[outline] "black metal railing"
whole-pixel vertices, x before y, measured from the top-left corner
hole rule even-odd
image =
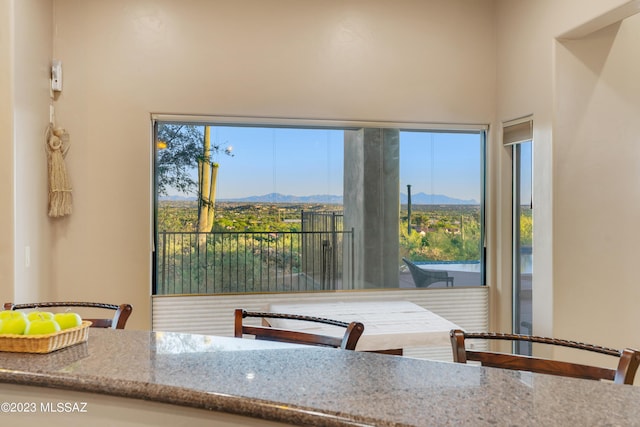
[[[155,294],[194,294],[272,292],[289,292],[342,289],[353,288],[352,278],[343,276],[344,263],[353,266],[353,231],[333,231],[270,232],[214,232],[208,233],[186,232],[158,232],[156,244],[156,267]]]

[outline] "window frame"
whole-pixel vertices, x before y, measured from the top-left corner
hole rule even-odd
[[[388,128],[395,129],[399,131],[416,131],[454,133],[478,133],[481,139],[480,144],[481,153],[480,202],[480,220],[481,234],[480,263],[481,273],[479,286],[486,286],[487,247],[486,194],[487,182],[487,143],[488,125],[470,124],[449,124],[425,122],[393,122],[307,119],[292,119],[261,117],[208,116],[151,114],[152,128],[152,188],[153,218],[152,231],[153,235],[152,272],[152,295],[162,295],[157,293],[157,268],[156,245],[158,233],[157,226],[157,218],[158,204],[156,168],[157,150],[155,139],[158,123],[165,123],[201,126],[206,125],[218,126],[306,128],[352,130],[363,128],[383,129]],[[369,288],[364,290],[373,290]]]

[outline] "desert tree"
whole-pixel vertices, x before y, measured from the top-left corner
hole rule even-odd
[[[198,218],[195,232],[210,232],[213,226],[215,207],[215,200],[218,164],[215,160],[216,156],[223,155],[233,156],[230,145],[212,143],[210,126],[204,126],[184,124],[162,123],[158,125],[156,143],[157,147],[156,176],[157,194],[167,196],[172,189],[184,194],[197,193],[198,207]]]

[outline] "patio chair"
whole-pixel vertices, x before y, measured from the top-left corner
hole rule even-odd
[[[300,315],[264,312],[249,312],[242,309],[235,309],[235,318],[234,333],[235,337],[241,338],[245,335],[253,335],[257,339],[293,343],[321,346],[337,348],[348,350],[354,350],[364,330],[364,325],[359,322],[345,322],[329,319]],[[266,326],[257,326],[244,324],[243,319],[249,317],[266,319],[273,318],[297,320],[327,324],[345,328],[345,331],[342,337],[337,337],[277,328]]]
[[[402,259],[408,267],[414,281],[416,287],[427,287],[436,282],[446,282],[446,287],[453,286],[454,282],[454,278],[449,276],[447,271],[423,269],[411,261],[403,257]]]
[[[451,343],[453,352],[453,361],[459,363],[470,361],[480,362],[481,366],[486,366],[514,370],[520,370],[546,374],[596,380],[610,380],[617,384],[633,384],[636,372],[640,364],[640,351],[628,348],[621,350],[608,348],[572,341],[535,336],[497,333],[471,333],[456,329],[450,332]],[[467,341],[472,339],[491,340],[524,341],[565,347],[597,353],[615,357],[619,359],[615,369],[521,355],[467,349]]]
[[[84,302],[45,302],[33,303],[15,304],[8,302],[3,305],[5,310],[41,309],[46,308],[65,308],[78,307],[104,309],[114,311],[110,317],[102,318],[83,318],[83,320],[87,320],[92,322],[91,327],[101,328],[124,329],[127,321],[132,312],[132,306],[126,303],[118,305],[104,303]]]

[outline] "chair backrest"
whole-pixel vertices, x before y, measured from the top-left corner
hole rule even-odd
[[[91,327],[119,329],[124,329],[127,321],[132,312],[132,306],[126,303],[118,305],[105,303],[83,302],[43,302],[33,303],[15,304],[8,302],[3,305],[5,310],[41,309],[44,308],[63,308],[78,307],[104,309],[113,311],[113,315],[105,318],[83,318],[83,320],[87,320],[92,322]]]
[[[454,278],[449,276],[447,271],[435,270],[426,270],[421,268],[411,261],[403,257],[402,259],[408,267],[414,281],[416,287],[427,287],[434,283],[445,281],[447,287],[453,287]]]
[[[345,322],[329,319],[300,315],[264,312],[249,312],[242,309],[235,309],[235,315],[234,336],[241,338],[245,335],[253,335],[257,339],[330,347],[339,348],[347,350],[354,350],[364,330],[364,325],[359,322]],[[265,319],[272,318],[297,320],[321,323],[346,328],[342,337],[337,337],[277,328],[266,326],[257,326],[244,324],[243,320],[248,317]]]
[[[471,333],[456,329],[450,332],[454,362],[463,363],[470,361],[480,362],[482,366],[487,366],[508,369],[596,380],[610,380],[618,384],[633,384],[636,372],[640,363],[640,351],[628,348],[619,350],[572,341],[535,336],[497,333]],[[465,342],[470,339],[518,341],[525,341],[572,348],[611,356],[619,358],[616,369],[586,365],[562,361],[527,356],[476,350],[470,350]]]

